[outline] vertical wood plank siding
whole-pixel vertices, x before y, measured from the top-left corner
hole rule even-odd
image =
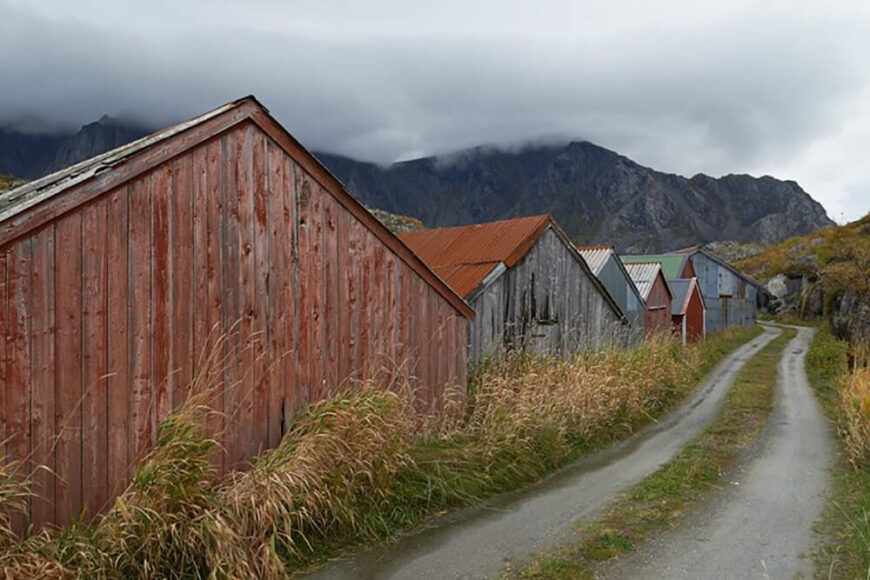
[[[154,442],[158,423],[185,399],[198,362],[221,334],[228,336],[223,348],[228,360],[214,404],[222,413],[209,417],[210,433],[225,432],[225,455],[214,455],[223,470],[243,465],[254,453],[277,444],[295,410],[330,393],[350,379],[367,380],[383,368],[407,368],[405,377],[413,377],[421,411],[438,402],[446,384],[465,385],[467,320],[289,155],[254,124],[246,121],[0,247],[0,435],[10,437],[6,452],[50,469],[37,471],[30,518],[34,524],[67,523],[84,508],[90,515],[104,508],[128,483],[135,462]]]
[[[655,332],[666,332],[670,330],[671,326],[671,297],[668,291],[664,277],[660,270],[653,284],[647,297],[647,309],[645,313],[644,329],[647,334]]]
[[[477,312],[476,320],[469,324],[471,335],[469,358],[476,361],[503,348],[522,349],[563,354],[625,341],[627,329],[573,253],[552,229],[548,229],[522,260],[499,276],[470,302]]]

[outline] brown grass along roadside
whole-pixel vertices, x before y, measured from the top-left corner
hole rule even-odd
[[[827,416],[837,426],[838,440],[843,457],[833,469],[834,481],[832,497],[817,525],[817,531],[828,539],[820,544],[813,555],[817,565],[817,576],[821,578],[870,578],[870,442],[868,438],[870,427],[870,386],[867,381],[867,366],[870,361],[870,349],[865,345],[851,345],[834,337],[828,324],[820,324],[807,355],[807,368],[808,376]]]
[[[402,389],[384,390],[374,383],[356,384],[300,412],[278,446],[253,460],[249,470],[219,476],[209,460],[219,440],[205,435],[212,400],[222,388],[223,367],[232,355],[221,340],[201,364],[187,401],[161,425],[156,446],[140,462],[133,481],[105,514],[62,530],[48,529],[17,541],[6,521],[0,518],[0,566],[7,577],[180,578],[279,578],[344,546],[370,542],[415,525],[445,509],[517,487],[542,476],[585,451],[617,439],[672,407],[693,389],[699,378],[727,353],[759,332],[753,328],[710,337],[706,342],[686,349],[666,337],[630,350],[580,354],[569,359],[513,354],[484,366],[472,383],[464,417],[455,398],[445,402],[451,420],[421,424]],[[10,468],[0,472],[0,502],[9,512],[30,490]]]

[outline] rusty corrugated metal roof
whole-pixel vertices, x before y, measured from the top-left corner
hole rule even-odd
[[[432,269],[459,295],[465,297],[469,296],[476,287],[493,271],[497,268],[500,262],[487,262],[479,264],[464,264],[445,266],[434,266]]]
[[[467,297],[500,262],[511,268],[524,257],[537,241],[550,223],[548,214],[473,225],[433,229],[399,234],[400,239],[431,267],[461,296]]]

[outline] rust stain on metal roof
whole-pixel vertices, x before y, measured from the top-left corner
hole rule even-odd
[[[406,244],[461,296],[467,297],[500,262],[509,268],[513,266],[525,256],[551,222],[548,214],[530,217],[464,226],[441,228],[400,234],[400,238]]]

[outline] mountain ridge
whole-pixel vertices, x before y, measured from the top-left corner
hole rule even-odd
[[[448,160],[435,156],[395,163],[386,167],[320,151],[314,154],[367,205],[420,218],[428,227],[457,225],[551,212],[575,240],[581,243],[615,243],[622,252],[666,251],[679,247],[726,239],[768,244],[832,224],[823,207],[792,180],[779,180],[770,176],[755,177],[745,174],[731,174],[716,178],[700,172],[690,178],[645,167],[623,155],[586,141],[572,141],[565,145],[547,145],[508,151],[481,147],[450,155]]]
[[[617,152],[583,140],[557,144],[529,144],[507,149],[484,145],[449,154],[402,161],[386,166],[325,152],[314,153],[366,206],[420,219],[428,227],[468,224],[550,212],[577,243],[608,243],[625,252],[667,251],[679,247],[726,239],[767,244],[833,224],[822,207],[794,181],[735,174],[715,178],[701,172],[689,178],[648,168]],[[76,133],[39,135],[0,129],[0,172],[33,179],[149,134],[148,129],[106,116],[83,126]]]

